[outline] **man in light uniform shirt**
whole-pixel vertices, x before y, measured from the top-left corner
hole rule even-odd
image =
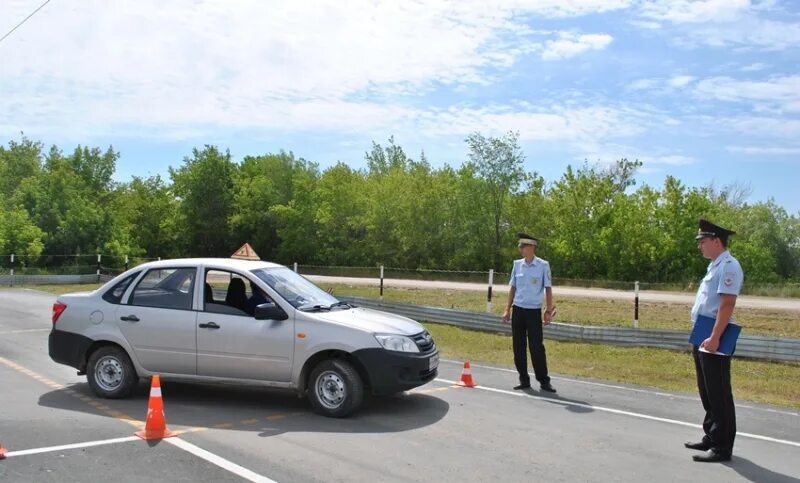
[[[551,384],[548,372],[545,348],[543,342],[543,326],[550,323],[555,312],[552,297],[552,287],[550,266],[547,261],[535,256],[539,240],[524,233],[518,233],[518,246],[523,258],[514,261],[511,275],[509,297],[501,320],[506,324],[511,317],[514,360],[520,383],[513,389],[522,390],[530,388],[530,377],[527,370],[527,357],[526,344],[530,346],[531,357],[535,376],[542,390],[555,393],[556,391]],[[546,308],[543,315],[542,306],[546,299]]]
[[[729,236],[736,233],[700,218],[696,239],[703,256],[711,261],[706,274],[700,283],[691,315],[693,323],[699,315],[714,318],[715,322],[711,335],[698,346],[693,346],[693,356],[696,369],[698,389],[705,413],[703,424],[704,435],[701,441],[684,443],[687,448],[706,452],[692,457],[695,461],[704,462],[730,461],[736,430],[735,410],[730,380],[730,356],[717,354],[721,336],[729,323],[734,321],[732,314],[743,282],[743,272],[738,260],[731,255],[727,248]]]

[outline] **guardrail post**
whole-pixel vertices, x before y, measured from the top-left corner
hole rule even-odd
[[[100,280],[101,258],[101,254],[97,254],[97,265],[96,269],[97,281],[99,284]]]
[[[382,264],[380,267],[380,298],[381,302],[383,300],[384,286],[384,267]]]
[[[15,254],[11,254],[10,262],[11,266],[10,267],[10,286],[13,287],[14,281],[14,266]]]
[[[125,271],[128,271],[129,267],[129,258],[127,254],[125,257]]]
[[[633,327],[638,329],[639,325],[639,281],[635,281],[635,288],[634,311],[634,316]]]
[[[492,298],[493,276],[493,269],[490,269],[489,272],[488,280],[487,303],[486,312],[491,314],[492,310]]]
[[[293,270],[296,274],[298,271],[298,266],[297,262],[294,262],[293,266]]]

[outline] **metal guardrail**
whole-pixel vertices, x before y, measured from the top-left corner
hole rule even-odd
[[[544,336],[549,339],[564,341],[573,341],[631,346],[642,346],[687,351],[690,347],[688,340],[689,332],[680,330],[664,330],[590,326],[556,322],[544,327]],[[358,297],[338,297],[341,299],[363,307],[376,309],[405,316],[413,319],[446,324],[470,329],[511,334],[510,324],[503,324],[498,316],[490,314],[383,301]],[[800,339],[777,337],[741,335],[739,339],[735,355],[739,357],[780,361],[796,362],[800,361]]]
[[[82,275],[0,275],[0,286],[36,285],[51,284],[77,284],[104,283],[112,279],[110,275],[85,274]]]

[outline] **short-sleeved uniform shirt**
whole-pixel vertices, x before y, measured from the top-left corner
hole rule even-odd
[[[737,259],[726,250],[710,263],[706,274],[699,284],[695,302],[691,312],[692,322],[700,315],[715,318],[721,302],[721,294],[728,294],[739,295],[743,281],[743,271]],[[730,322],[734,321],[732,316]]]
[[[516,289],[513,301],[513,305],[523,308],[530,309],[537,309],[542,307],[544,300],[544,288],[552,286],[550,265],[547,261],[535,256],[530,264],[526,263],[524,258],[520,259],[514,261],[511,275],[509,285]]]

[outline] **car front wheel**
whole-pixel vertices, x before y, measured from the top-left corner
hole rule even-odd
[[[321,362],[315,367],[310,375],[308,397],[315,411],[325,416],[338,418],[347,416],[360,407],[364,396],[364,388],[362,380],[355,368],[349,362],[338,359],[330,359]]]
[[[116,399],[123,398],[129,395],[138,382],[138,377],[131,361],[126,352],[119,347],[109,346],[103,346],[94,351],[89,358],[86,372],[89,385],[96,395],[103,398]]]

